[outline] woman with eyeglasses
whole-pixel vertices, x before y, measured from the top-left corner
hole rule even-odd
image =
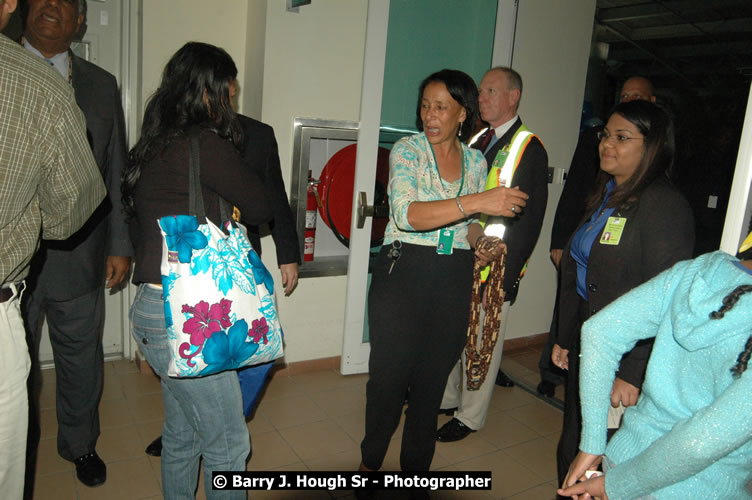
[[[558,332],[551,360],[557,366],[568,371],[563,428],[557,451],[557,465],[560,485],[564,481],[570,464],[577,454],[580,439],[581,421],[579,390],[579,362],[581,326],[588,318],[622,295],[680,261],[691,257],[694,243],[693,219],[690,205],[668,179],[674,158],[674,139],[673,126],[667,112],[646,100],[620,103],[614,109],[599,138],[600,171],[587,201],[586,216],[568,243],[561,262],[561,285]],[[611,406],[615,408],[621,404],[626,407],[636,404],[652,347],[652,340],[643,340],[623,356],[611,392]]]

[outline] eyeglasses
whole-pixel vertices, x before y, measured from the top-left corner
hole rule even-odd
[[[595,134],[600,142],[606,142],[613,138],[617,143],[624,143],[630,140],[641,140],[645,138],[641,137],[631,137],[619,134],[615,135],[610,135],[607,131],[603,130]]]
[[[647,101],[651,99],[650,98],[640,93],[634,93],[630,94],[626,93],[620,96],[620,102],[628,102],[636,100],[643,100]]]

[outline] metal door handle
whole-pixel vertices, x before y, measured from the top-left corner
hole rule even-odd
[[[357,223],[357,228],[361,230],[364,226],[366,217],[373,217],[374,213],[374,205],[367,205],[367,194],[364,192],[359,192],[358,195]]]
[[[387,218],[389,215],[389,208],[387,204],[377,205],[376,206],[367,204],[367,194],[364,192],[359,192],[358,200],[357,221],[357,228],[362,229],[365,223],[365,217]]]

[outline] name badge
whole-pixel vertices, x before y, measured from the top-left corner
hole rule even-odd
[[[504,165],[509,152],[502,149],[498,151],[493,162],[492,163],[492,167],[497,167],[501,169]]]
[[[600,239],[600,244],[611,245],[618,245],[620,241],[627,219],[623,217],[612,217],[614,216],[608,218]]]
[[[444,255],[451,255],[453,252],[454,229],[440,229],[439,234],[437,246],[437,254]]]

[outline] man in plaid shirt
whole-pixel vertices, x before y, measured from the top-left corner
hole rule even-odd
[[[30,362],[19,305],[19,296],[28,273],[29,261],[39,245],[40,236],[46,239],[65,239],[81,227],[104,198],[106,192],[87,140],[84,118],[75,102],[72,88],[48,65],[5,36],[0,35],[0,339],[4,347],[0,351],[0,489],[6,499],[22,498],[23,491],[28,412],[26,384]],[[0,30],[6,25],[17,4],[17,0],[0,0]]]

